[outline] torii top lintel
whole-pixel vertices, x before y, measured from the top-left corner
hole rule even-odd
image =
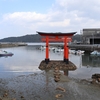
[[[76,33],[78,32],[70,32],[66,33],[56,32],[55,33],[49,32],[51,33],[43,32],[36,32],[42,36],[72,36]]]

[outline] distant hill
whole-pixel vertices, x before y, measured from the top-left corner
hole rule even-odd
[[[41,36],[38,34],[31,34],[33,35],[28,35],[17,37],[9,37],[1,39],[0,38],[0,42],[41,42]],[[78,41],[82,41],[82,35],[77,34],[72,37],[72,41],[77,40]]]
[[[36,34],[32,35],[28,35],[17,37],[9,37],[1,39],[0,38],[0,42],[41,42],[41,36],[39,34]]]

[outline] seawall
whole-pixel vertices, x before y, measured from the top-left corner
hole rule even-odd
[[[27,46],[27,44],[26,43],[22,43],[18,42],[19,43],[0,43],[0,48],[12,47],[23,46]]]
[[[71,49],[78,50],[91,51],[96,50],[100,51],[100,44],[93,44],[95,45],[91,44],[70,44],[67,46]],[[51,46],[54,46],[63,48],[64,47],[63,44],[51,44]]]

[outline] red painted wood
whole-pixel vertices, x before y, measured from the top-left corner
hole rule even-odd
[[[64,37],[62,38],[49,38],[48,41],[51,42],[64,42]],[[72,39],[71,38],[67,38],[67,42],[71,42]],[[42,38],[42,42],[43,40],[45,43],[46,39],[47,38]]]
[[[46,36],[46,59],[49,59],[49,38],[50,37]]]
[[[67,37],[64,37],[64,59],[68,58],[66,57],[67,53],[66,51],[67,41]]]
[[[67,63],[69,56],[69,49],[67,44],[69,44],[67,43],[71,41],[71,38],[70,37],[74,35],[76,32],[64,33],[50,33],[40,32],[36,32],[42,36],[45,36],[45,38],[41,38],[43,39],[41,40],[46,42],[46,59],[48,62],[49,58],[49,42],[64,42],[64,61],[66,61]]]

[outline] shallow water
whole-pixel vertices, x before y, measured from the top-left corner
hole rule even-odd
[[[37,46],[33,46],[33,43],[32,45],[20,47],[6,48],[2,48],[3,50],[14,53],[15,54],[11,57],[1,57],[0,59],[0,90],[5,91],[5,90],[9,91],[9,97],[13,98],[17,98],[17,100],[22,100],[22,99],[26,100],[99,100],[100,96],[100,86],[98,85],[91,84],[88,80],[92,80],[91,79],[92,74],[100,72],[99,57],[92,57],[88,54],[82,55],[74,55],[70,54],[69,56],[69,60],[73,62],[77,67],[78,68],[74,71],[69,71],[68,77],[64,75],[63,71],[60,71],[61,75],[61,79],[57,84],[54,80],[53,70],[41,71],[38,67],[40,63],[44,58],[45,60],[45,51],[43,50],[39,50]],[[61,52],[54,52],[50,51],[50,59],[59,60],[63,59],[63,53]],[[56,89],[57,87],[61,87],[65,89],[67,91],[63,92],[62,91]],[[62,94],[62,97],[59,99],[57,99],[55,96],[58,94]],[[3,89],[1,89],[2,86]]]
[[[16,75],[14,76],[18,75],[27,74],[35,72],[41,71],[38,67],[41,61],[45,59],[45,51],[43,50],[38,50],[36,44],[35,45],[31,44],[31,45],[20,47],[6,48],[2,48],[3,50],[14,53],[15,54],[11,57],[0,57],[0,77],[10,77]],[[69,71],[69,76],[74,78],[85,79],[83,78],[87,79],[92,77],[90,76],[95,73],[99,73],[100,71],[100,62],[99,64],[100,57],[92,57],[88,54],[80,55],[74,55],[70,54],[69,56],[69,60],[74,63],[77,66],[77,70],[73,71]],[[53,60],[62,60],[63,58],[63,52],[56,52],[50,51],[50,59]]]

